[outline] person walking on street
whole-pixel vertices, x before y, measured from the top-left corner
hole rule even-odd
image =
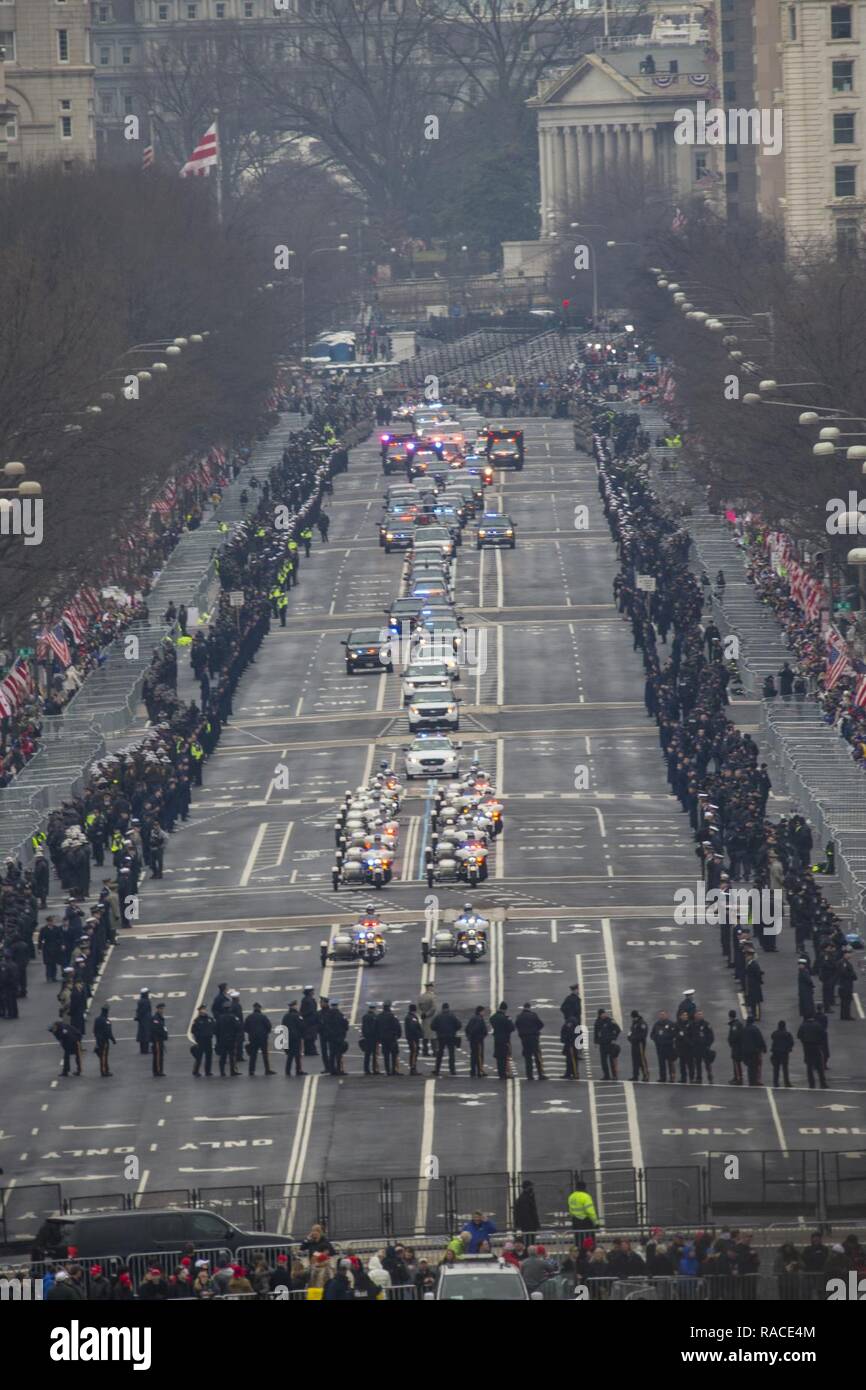
[[[62,1076],[69,1076],[71,1061],[75,1060],[75,1075],[80,1076],[82,1072],[82,1053],[81,1046],[82,1036],[80,1032],[69,1024],[57,1020],[49,1030],[56,1038],[61,1047],[63,1054],[63,1063]]]
[[[773,1086],[778,1088],[780,1073],[783,1077],[785,1087],[791,1087],[789,1072],[789,1059],[794,1046],[794,1038],[787,1028],[785,1021],[781,1020],[771,1035],[770,1057],[773,1073]]]
[[[164,1014],[165,1004],[161,1002],[156,1005],[156,1009],[151,1024],[152,1071],[155,1078],[164,1077],[165,1048],[168,1038],[168,1034]]]
[[[110,1018],[109,1017],[109,1006],[103,1006],[94,1024],[93,1032],[100,1066],[100,1076],[109,1077],[112,1073],[109,1068],[109,1053],[111,1045],[116,1043]]]
[[[487,1074],[484,1069],[484,1044],[488,1031],[488,1026],[484,1018],[484,1007],[480,1004],[475,1010],[473,1015],[468,1021],[466,1027],[466,1036],[470,1049],[470,1077],[483,1077]]]
[[[527,1080],[535,1080],[534,1069],[538,1080],[547,1080],[543,1070],[540,1046],[540,1037],[544,1026],[543,1021],[533,1009],[530,1002],[525,1002],[517,1017],[515,1028],[521,1041]]]

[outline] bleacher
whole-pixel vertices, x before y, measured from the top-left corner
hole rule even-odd
[[[578,357],[586,335],[577,329],[564,332],[550,330],[507,346],[474,363],[471,376],[472,381],[491,380],[497,382],[508,376],[536,381],[549,376],[562,376]]]

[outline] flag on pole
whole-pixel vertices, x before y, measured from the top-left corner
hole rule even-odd
[[[43,634],[52,652],[65,669],[72,663],[68,644],[62,624],[58,623],[53,629],[46,629]]]
[[[208,175],[210,168],[218,164],[219,156],[217,126],[215,121],[208,129],[205,134],[197,145],[189,159],[180,170],[180,177]]]
[[[142,171],[147,170],[153,166],[155,157],[153,145],[149,145],[143,150],[142,161]]]
[[[672,232],[679,232],[683,230],[687,224],[687,220],[680,208],[676,208],[674,217],[671,226]]]
[[[854,694],[854,704],[857,706],[866,706],[866,675],[862,675],[857,684]]]
[[[825,690],[831,690],[842,676],[850,670],[847,647],[841,636],[835,628],[831,628],[827,644],[827,661],[824,680]]]

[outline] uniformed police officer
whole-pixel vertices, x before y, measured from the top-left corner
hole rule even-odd
[[[154,1078],[164,1076],[165,1046],[168,1039],[167,1028],[164,1015],[165,1004],[161,1002],[156,1005],[156,1010],[151,1021],[151,1037],[152,1069]]]
[[[99,1017],[95,1020],[93,1030],[100,1067],[100,1076],[109,1077],[112,1073],[109,1068],[109,1056],[110,1046],[116,1043],[110,1018],[108,1006],[102,1006]]]
[[[648,1027],[645,1021],[637,1010],[631,1010],[631,1024],[628,1036],[631,1052],[632,1074],[631,1080],[635,1082],[639,1080],[645,1082],[649,1082],[649,1074],[646,1056],[646,1043],[648,1032]]]

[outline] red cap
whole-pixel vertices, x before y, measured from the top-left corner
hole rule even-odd
[[[276,1263],[284,1264],[288,1263],[288,1257],[283,1254],[277,1256]]]
[[[91,1276],[98,1276],[102,1274],[102,1269],[100,1265],[94,1265],[90,1267],[89,1272]]]
[[[77,1257],[78,1253],[78,1248],[74,1246],[67,1246],[67,1258],[73,1259]]]
[[[181,1259],[180,1264],[181,1266],[190,1267],[192,1262],[188,1256]]]

